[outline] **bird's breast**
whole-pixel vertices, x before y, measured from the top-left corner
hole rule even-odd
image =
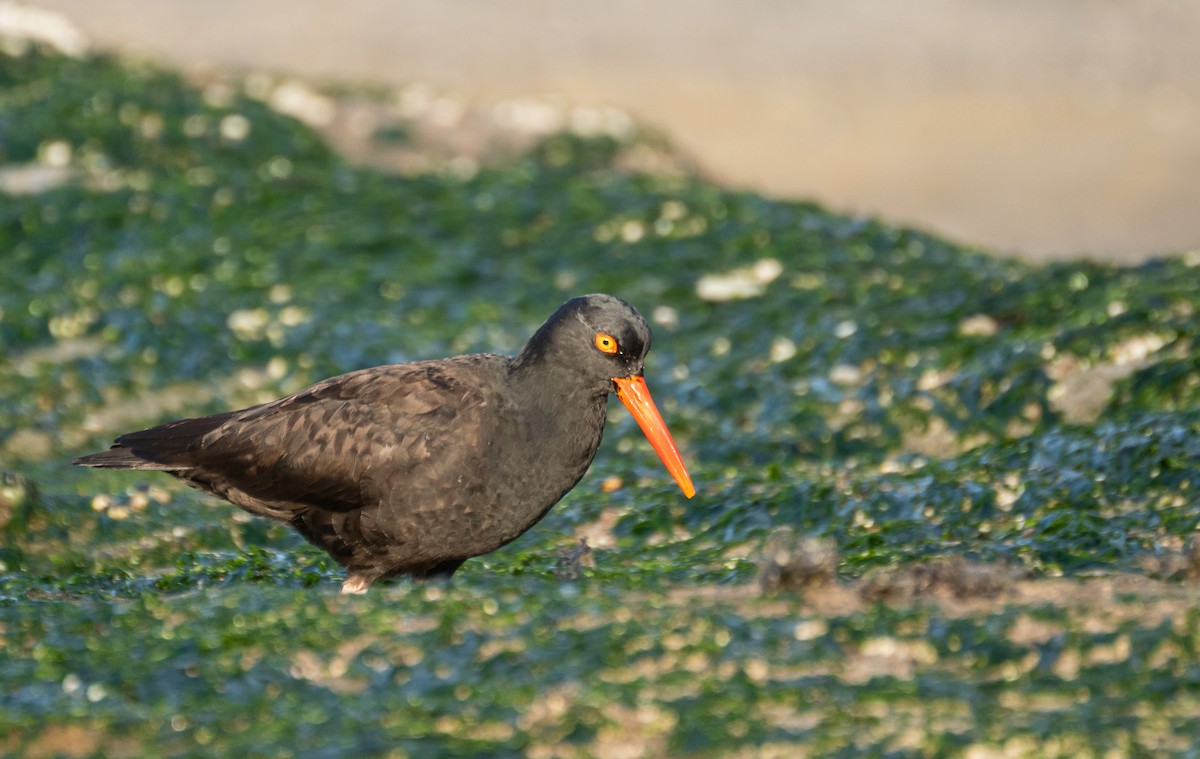
[[[507,543],[528,529],[581,480],[591,463],[601,442],[605,419],[605,403],[601,402],[573,407],[560,405],[553,408],[513,409],[498,426],[496,434],[488,439],[486,446],[487,467],[491,472],[486,493],[477,494],[496,520]]]

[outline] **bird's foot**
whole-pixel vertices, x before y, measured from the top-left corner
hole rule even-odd
[[[368,591],[369,583],[365,578],[359,575],[350,575],[343,584],[341,594],[364,594]]]

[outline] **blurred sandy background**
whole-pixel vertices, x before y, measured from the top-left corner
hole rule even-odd
[[[39,0],[38,6],[64,11],[99,47],[144,53],[173,64],[268,69],[316,78],[402,85],[422,80],[480,106],[509,98],[554,95],[574,103],[618,106],[665,132],[717,180],[782,197],[812,198],[841,211],[877,213],[897,222],[916,224],[970,243],[1041,259],[1080,255],[1127,261],[1200,247],[1200,3],[1177,0],[1090,0],[1086,2],[1002,0],[813,0],[684,0],[580,2],[576,0],[348,0]]]

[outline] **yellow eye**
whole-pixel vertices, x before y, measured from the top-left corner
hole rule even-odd
[[[608,354],[616,354],[618,351],[618,344],[615,338],[605,333],[597,333],[594,338],[594,343],[597,349]]]

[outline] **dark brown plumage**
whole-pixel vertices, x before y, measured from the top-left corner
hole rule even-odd
[[[119,437],[111,450],[82,457],[73,463],[86,466],[163,471],[254,514],[286,522],[350,570],[343,591],[364,592],[374,581],[399,575],[450,577],[466,559],[495,550],[525,532],[583,477],[601,442],[608,394],[615,392],[632,412],[688,498],[695,490],[641,378],[645,355],[650,345],[650,330],[636,309],[609,295],[591,295],[569,300],[554,313],[515,358],[482,354],[364,369],[329,379],[286,398],[246,409],[174,422]]]

